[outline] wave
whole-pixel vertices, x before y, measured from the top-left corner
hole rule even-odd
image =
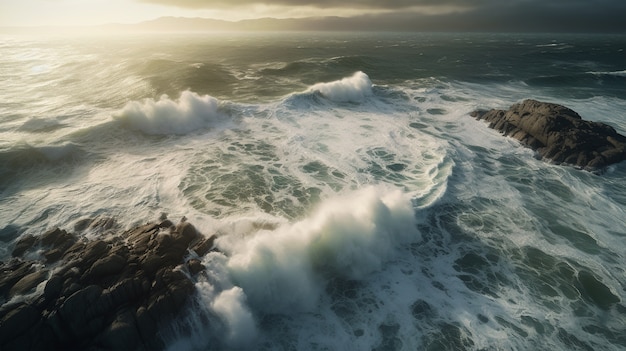
[[[350,76],[337,81],[322,83],[318,83],[310,87],[305,93],[318,93],[330,100],[336,102],[350,102],[359,103],[365,101],[368,96],[372,95],[372,83],[368,75],[360,71],[359,71]]]
[[[609,76],[626,77],[626,70],[622,70],[622,71],[601,72],[592,71],[588,72],[587,73],[600,76],[607,75]]]
[[[85,153],[80,147],[73,143],[65,143],[60,145],[34,146],[27,144],[16,145],[8,149],[0,151],[0,189],[17,180],[30,171],[48,167],[52,167],[60,165],[66,165],[71,162],[81,159]]]
[[[82,149],[73,143],[66,143],[58,145],[34,146],[27,144],[18,145],[8,150],[0,151],[0,164],[13,170],[44,163],[56,163],[74,160],[83,153]]]
[[[531,78],[525,81],[530,85],[549,86],[590,86],[599,85],[611,87],[623,87],[626,76],[626,71],[617,71],[613,72],[589,72],[559,75],[540,76]]]
[[[523,82],[531,87],[567,89],[572,92],[573,96],[580,98],[589,98],[595,96],[610,96],[622,99],[626,98],[624,87],[626,83],[626,71],[613,71],[609,72],[587,72],[556,75],[538,76],[527,79]]]
[[[323,294],[327,282],[335,278],[355,280],[365,279],[368,275],[383,268],[384,263],[391,259],[400,245],[421,240],[421,236],[417,229],[413,207],[410,197],[399,190],[381,186],[371,186],[341,197],[327,200],[309,217],[298,222],[260,226],[239,221],[227,226],[229,233],[218,238],[217,245],[226,255],[216,252],[205,257],[205,265],[216,274],[211,282],[198,282],[201,303],[217,318],[224,329],[220,335],[226,335],[228,347],[241,347],[251,344],[257,334],[255,314],[292,313],[296,311],[313,311]]]
[[[146,99],[141,102],[134,101],[129,103],[117,114],[113,117],[132,129],[153,135],[161,135],[176,134],[181,135],[188,134],[199,129],[203,129],[220,124],[228,118],[219,111],[219,101],[215,98],[208,95],[201,96],[193,92],[183,91],[178,100],[172,100],[166,95],[162,95],[159,100]]]
[[[56,119],[46,119],[34,117],[25,121],[18,129],[18,131],[28,132],[33,133],[44,133],[54,131],[65,126]]]
[[[253,238],[247,237],[244,242],[226,236],[219,242],[220,248],[232,254],[227,266],[235,281],[241,285],[254,305],[269,312],[286,312],[294,310],[310,310],[316,301],[319,275],[327,274],[349,279],[359,279],[382,267],[383,262],[390,258],[398,243],[421,239],[415,227],[414,213],[410,199],[398,190],[388,192],[384,188],[368,187],[348,196],[327,200],[311,217],[294,224],[256,233]]]

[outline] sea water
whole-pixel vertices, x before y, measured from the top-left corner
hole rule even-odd
[[[203,258],[208,274],[197,281],[197,297],[182,317],[162,332],[172,350],[528,350],[620,350],[626,348],[626,244],[626,164],[616,164],[599,175],[543,162],[532,152],[468,116],[473,109],[504,108],[527,97],[563,104],[589,120],[602,121],[626,135],[626,39],[622,36],[532,34],[225,33],[178,35],[163,34],[104,37],[1,37],[0,50],[0,257],[7,260],[18,237],[56,227],[71,231],[78,220],[99,216],[114,217],[123,230],[167,214],[172,220],[186,216],[204,235],[217,235],[218,250]]]

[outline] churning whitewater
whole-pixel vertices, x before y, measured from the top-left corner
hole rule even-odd
[[[533,152],[468,116],[476,108],[506,107],[528,97],[567,105],[586,119],[608,123],[622,134],[626,134],[626,103],[623,52],[626,42],[622,36],[439,34],[282,34],[175,35],[98,38],[2,38],[0,45],[0,229],[0,257],[7,262],[18,239],[57,227],[70,231],[84,218],[111,217],[125,230],[160,217],[185,218],[207,236],[216,235],[215,249],[201,259],[207,271],[195,281],[196,295],[180,318],[160,332],[171,350],[498,350],[502,349],[619,350],[626,348],[626,274],[623,263],[626,258],[626,168],[622,162],[596,174],[540,161]],[[92,237],[116,234],[85,230],[81,235]],[[29,298],[20,295],[2,304]]]

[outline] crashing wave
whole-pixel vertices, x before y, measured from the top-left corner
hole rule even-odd
[[[336,81],[324,83],[318,83],[310,87],[306,92],[309,93],[316,92],[328,99],[335,102],[353,102],[357,103],[365,101],[368,96],[372,95],[372,83],[368,75],[360,71],[359,71],[350,76]]]
[[[208,95],[201,96],[193,92],[183,91],[178,100],[172,100],[166,95],[161,96],[158,100],[146,99],[141,102],[135,101],[129,102],[114,118],[131,128],[152,135],[166,135],[170,134],[185,135],[197,130],[214,126],[225,120],[226,116],[219,111],[219,101],[215,98]]]

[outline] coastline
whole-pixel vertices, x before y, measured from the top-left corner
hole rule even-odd
[[[150,223],[110,236],[115,231],[113,219],[97,218],[80,222],[78,228],[109,234],[107,239],[90,239],[56,228],[37,236],[22,236],[15,246],[12,259],[0,264],[3,275],[0,281],[0,292],[4,301],[0,310],[0,327],[4,331],[0,337],[0,347],[5,350],[110,349],[162,349],[167,346],[161,330],[168,328],[189,306],[196,291],[194,284],[200,274],[205,274],[200,258],[212,249],[215,237],[206,237],[197,231],[192,224],[182,221],[176,225],[164,218],[158,223]]]

